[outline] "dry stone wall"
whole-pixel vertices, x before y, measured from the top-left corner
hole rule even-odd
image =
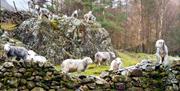
[[[155,69],[155,66],[152,64],[150,64],[144,68],[142,67],[145,65],[137,66],[135,67],[137,68],[129,68],[126,74],[123,74],[123,71],[127,70],[127,69],[123,69],[118,71],[119,72],[106,71],[102,72],[100,76],[99,77],[95,76],[84,76],[86,75],[73,76],[69,74],[64,74],[55,70],[54,66],[50,63],[45,63],[23,62],[14,61],[12,62],[5,62],[1,64],[0,69],[0,90],[17,91],[70,91],[68,90],[85,91],[91,90],[98,91],[109,91],[113,90],[124,91],[179,91],[180,83],[179,84],[180,76],[179,72],[180,70],[180,65],[179,61],[174,61],[170,68],[165,69],[161,66],[159,69]]]

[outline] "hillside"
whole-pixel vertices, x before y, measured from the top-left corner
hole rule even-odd
[[[178,57],[169,56],[168,65],[157,65],[157,60],[154,54],[141,53],[137,53],[139,48],[134,41],[133,47],[125,43],[123,46],[128,47],[128,49],[123,49],[120,51],[114,48],[115,46],[112,42],[112,33],[104,28],[118,26],[113,29],[118,29],[122,27],[117,25],[114,22],[106,20],[104,23],[96,21],[89,22],[85,21],[81,16],[77,18],[63,15],[64,16],[57,16],[56,19],[49,19],[43,16],[39,17],[33,17],[26,12],[16,12],[2,11],[1,25],[0,30],[0,91],[41,91],[92,91],[137,91],[179,91],[180,87],[180,73],[180,58]],[[94,55],[99,51],[103,51],[114,52],[116,56],[121,58],[123,63],[121,68],[116,71],[109,71],[110,65],[104,65],[98,66],[94,63],[93,63],[89,65],[86,62],[85,65],[87,68],[84,72],[62,73],[61,68],[61,64],[63,60],[71,58],[74,59],[81,59],[84,57],[91,57],[94,62]],[[34,60],[23,60],[17,61],[15,57],[11,58],[7,58],[3,48],[5,43],[11,43],[12,45],[24,47],[30,50],[34,50],[38,54],[46,57],[48,61],[44,63],[40,62],[34,62]],[[149,49],[150,53],[154,53],[155,49],[151,48],[154,47],[154,43],[152,43],[153,46]],[[118,39],[122,39],[122,36],[114,36]],[[129,52],[126,50],[132,51],[132,50],[137,52]],[[130,42],[128,38],[126,41]],[[119,46],[118,41],[113,40],[116,41]],[[131,31],[133,35],[134,32]]]

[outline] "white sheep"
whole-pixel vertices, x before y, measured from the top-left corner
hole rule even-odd
[[[40,62],[44,63],[48,61],[47,60],[44,56],[38,55],[37,55],[33,57],[34,62]]]
[[[87,66],[93,62],[91,58],[90,57],[86,57],[82,59],[67,59],[63,61],[61,65],[62,69],[63,74],[64,73],[73,72],[78,71],[76,72],[81,72],[86,70]]]
[[[51,20],[57,20],[61,18],[57,15],[53,13],[49,13],[48,15],[48,19]]]
[[[116,56],[114,52],[97,52],[95,55],[95,63],[99,65],[104,64],[102,63],[106,63],[106,65],[109,65],[113,59],[114,60],[116,57]]]
[[[110,70],[117,71],[122,67],[122,63],[121,58],[118,58],[114,59],[111,63],[109,71]]]
[[[155,45],[156,49],[157,62],[158,60],[159,64],[163,64],[162,63],[166,65],[168,64],[168,49],[167,45],[166,45],[164,40],[162,39],[158,39],[160,40],[157,40]]]
[[[6,53],[7,57],[16,57],[16,60],[20,61],[19,60],[21,59],[26,60],[28,55],[28,50],[25,48],[24,47],[12,46],[8,43],[7,42],[4,46],[4,50]]]
[[[32,50],[30,50],[29,49],[28,54],[27,60],[31,60],[35,62],[42,62],[43,63],[47,62],[47,59],[43,56],[39,55]]]
[[[78,18],[79,14],[78,16],[78,12],[80,12],[80,8],[79,10],[75,10],[72,14],[71,17],[74,18]]]
[[[39,10],[39,14],[38,18],[41,19],[45,16],[47,18],[49,18],[49,14],[51,13],[48,9],[44,8],[41,8],[40,6]]]
[[[84,15],[84,19],[86,22],[90,22],[91,21],[92,22],[96,21],[96,17],[92,14],[92,11],[90,11]]]
[[[49,15],[47,14],[51,12],[47,9],[45,8],[44,8],[40,8],[39,12],[44,14]]]

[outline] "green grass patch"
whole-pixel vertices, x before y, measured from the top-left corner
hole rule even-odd
[[[92,65],[88,65],[88,67],[86,71],[80,73],[80,74],[89,75],[94,75],[98,76],[101,72],[109,69],[109,66],[103,66],[105,65],[100,66],[96,66],[96,64],[90,64]],[[61,71],[61,66],[60,65],[56,65],[55,68],[57,71]],[[80,75],[79,74],[78,72],[74,72],[73,75],[78,75],[76,74]]]
[[[154,61],[156,58],[154,54],[149,54],[141,53],[137,53],[123,52],[119,52],[119,57],[122,58],[123,63],[123,67],[124,65],[125,67],[134,65],[144,59],[148,59]]]
[[[92,64],[90,65],[89,65],[87,70],[84,72],[82,72],[82,74],[89,75],[94,75],[98,76],[101,72],[109,69],[109,66],[103,66],[105,65],[100,66],[96,66],[96,64]]]

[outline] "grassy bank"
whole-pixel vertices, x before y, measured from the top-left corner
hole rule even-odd
[[[134,65],[139,62],[143,59],[146,59],[155,60],[155,55],[151,54],[139,53],[122,52],[121,53],[120,51],[118,56],[121,58],[122,58],[124,68],[125,67]],[[79,74],[92,75],[99,75],[102,71],[110,69],[109,68],[109,66],[96,66],[96,64],[93,64],[89,65],[87,70],[84,72],[83,72]],[[61,70],[60,67],[61,69],[60,65],[56,65],[55,68],[59,71]],[[73,73],[75,75],[78,73],[75,73],[77,72]]]

